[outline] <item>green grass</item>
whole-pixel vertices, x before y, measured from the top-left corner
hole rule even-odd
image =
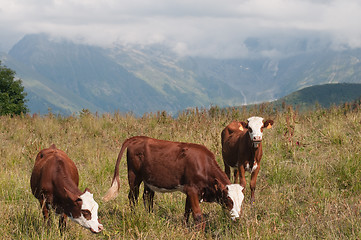
[[[143,117],[136,117],[130,114],[115,114],[94,115],[84,110],[78,117],[65,117],[52,115],[38,116],[0,117],[0,217],[0,231],[5,239],[361,239],[361,111],[360,106],[353,110],[336,107],[300,113],[288,107],[284,112],[274,111],[270,105],[257,109],[224,110],[214,107],[209,111],[195,110],[181,113],[177,118],[172,118],[165,112],[144,115]],[[182,226],[185,201],[185,195],[181,193],[156,194],[154,212],[149,214],[144,208],[141,197],[134,211],[130,209],[127,196],[129,188],[127,183],[126,162],[124,157],[120,167],[121,187],[120,194],[115,200],[105,203],[100,200],[110,186],[116,159],[122,143],[126,138],[137,135],[143,135],[168,140],[199,143],[208,147],[216,156],[217,160],[223,169],[221,153],[220,134],[223,128],[233,119],[244,120],[253,115],[258,115],[275,120],[274,128],[264,131],[264,152],[257,184],[255,204],[250,205],[250,191],[247,185],[241,218],[234,224],[220,206],[214,203],[202,203],[201,207],[206,219],[206,232],[198,232],[194,227],[192,218],[188,226]],[[30,191],[30,176],[36,155],[40,149],[49,147],[53,143],[65,152],[77,165],[80,175],[80,190],[89,187],[100,206],[99,216],[106,229],[100,234],[94,235],[70,221],[64,234],[60,235],[58,227],[58,218],[53,212],[49,228],[44,223],[38,202]],[[249,174],[246,181],[249,185]]]

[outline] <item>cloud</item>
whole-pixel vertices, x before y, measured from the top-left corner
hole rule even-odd
[[[322,44],[331,46],[335,48],[346,47],[361,47],[361,29],[358,25],[361,21],[361,2],[357,0],[228,0],[221,1],[215,0],[172,0],[134,0],[130,1],[108,0],[3,0],[0,9],[0,50],[7,50],[23,36],[29,33],[48,33],[56,37],[63,37],[79,42],[107,47],[115,43],[124,44],[164,44],[181,54],[204,55],[218,57],[236,57],[265,52],[272,55],[283,54],[290,51],[293,44],[293,50],[318,48]],[[250,39],[258,40],[258,49],[249,47]]]

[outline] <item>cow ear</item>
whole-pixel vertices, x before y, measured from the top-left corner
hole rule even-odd
[[[91,193],[90,189],[89,188],[85,188],[84,193],[87,192]]]
[[[73,202],[78,201],[80,199],[81,201],[80,196],[77,196],[79,195],[73,193],[65,187],[64,188],[66,196],[66,197],[70,198]]]
[[[219,189],[218,183],[218,179],[215,179],[215,183],[214,186],[216,191],[220,190]]]
[[[223,192],[226,188],[216,177],[215,181],[216,183],[215,182],[215,187],[216,191],[220,191]]]
[[[242,121],[241,123],[240,121],[240,126],[239,128],[242,132],[243,130],[248,128],[248,124]]]
[[[268,120],[264,122],[264,124],[263,128],[265,128],[270,129],[272,126],[274,122],[273,120]]]

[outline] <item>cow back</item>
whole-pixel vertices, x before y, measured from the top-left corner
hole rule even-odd
[[[221,135],[222,151],[222,155],[224,160],[229,166],[234,167],[237,165],[240,160],[242,160],[242,155],[249,155],[247,149],[249,149],[250,145],[249,137],[247,137],[248,130],[243,128],[241,123],[234,121],[227,126],[222,132]]]
[[[214,159],[214,155],[205,147],[201,145],[189,143],[174,142],[142,137],[143,138],[138,137],[137,141],[129,145],[127,152],[128,169],[141,175],[143,179],[147,184],[166,189],[174,189],[189,183],[189,182],[199,180],[200,176],[207,176],[207,171],[211,171]]]
[[[74,188],[78,186],[79,182],[79,178],[78,171],[74,163],[62,150],[58,149],[54,146],[47,149],[44,149],[38,153],[30,180],[31,184],[31,188],[34,195],[38,198],[40,194],[45,192],[48,194],[57,194],[57,191],[63,191],[64,186],[64,180],[66,181],[70,188]]]

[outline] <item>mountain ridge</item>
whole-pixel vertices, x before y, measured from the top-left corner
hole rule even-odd
[[[325,108],[329,108],[333,105],[340,105],[346,103],[351,103],[361,98],[361,84],[351,83],[335,83],[333,84],[328,84],[318,85],[307,87],[292,93],[288,95],[273,102],[274,106],[281,106],[282,104],[291,105],[295,107],[299,107],[302,109],[306,109],[318,105]]]

